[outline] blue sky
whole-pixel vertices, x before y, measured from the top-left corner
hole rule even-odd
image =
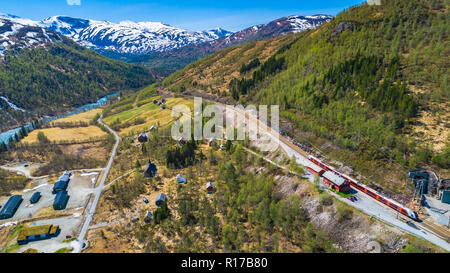
[[[270,1],[260,0],[181,0],[61,0],[1,0],[0,13],[8,13],[35,20],[40,20],[53,15],[60,15],[118,22],[123,20],[142,21],[160,21],[173,26],[193,30],[202,30],[221,27],[231,31],[236,31],[254,25],[268,22],[281,17],[291,15],[310,15],[319,13],[335,15],[345,8],[365,2],[361,0],[274,0]]]

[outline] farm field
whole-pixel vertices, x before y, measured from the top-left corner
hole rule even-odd
[[[89,122],[94,118],[96,114],[101,113],[102,109],[101,108],[97,108],[97,109],[90,110],[85,112],[63,118],[58,119],[51,122],[50,123],[51,125],[59,123],[81,122]]]
[[[57,141],[55,142],[64,141],[83,141],[88,140],[94,138],[98,138],[107,136],[107,133],[101,130],[99,127],[92,125],[93,126],[70,128],[64,128],[64,129],[57,127],[41,129],[30,132],[28,136],[22,140],[25,143],[34,143],[38,141],[37,137],[40,132],[44,133],[47,138],[51,141]]]
[[[138,132],[149,129],[153,125],[158,125],[162,128],[176,120],[171,114],[172,108],[177,105],[183,104],[187,106],[191,109],[193,109],[193,101],[182,98],[168,98],[165,104],[167,108],[163,110],[159,106],[154,104],[151,102],[147,104],[109,116],[104,118],[103,121],[109,126],[119,125],[128,123],[133,124],[134,120],[141,119],[144,121],[140,124],[132,125],[118,130],[119,134],[123,136],[127,135],[132,132]],[[153,102],[153,99],[157,99],[160,97],[154,97],[148,100]]]

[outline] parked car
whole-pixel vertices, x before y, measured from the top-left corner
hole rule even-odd
[[[66,235],[66,239],[71,239],[72,237],[72,235]]]
[[[149,203],[148,199],[145,197],[143,197],[143,201],[146,203]]]
[[[358,199],[354,196],[350,196],[346,198],[352,202],[358,201],[356,200]]]

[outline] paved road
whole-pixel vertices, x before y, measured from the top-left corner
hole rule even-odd
[[[77,240],[78,244],[76,244],[72,252],[77,253],[81,251],[85,236],[91,222],[94,214],[101,194],[103,190],[105,181],[107,177],[113,162],[119,142],[120,142],[120,138],[117,133],[110,128],[102,122],[102,116],[99,117],[98,122],[103,125],[115,136],[116,142],[114,146],[112,151],[111,156],[106,167],[104,171],[99,185],[94,191],[94,199],[92,204],[87,212],[85,221]]]

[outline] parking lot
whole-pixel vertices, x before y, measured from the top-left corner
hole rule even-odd
[[[0,224],[13,221],[22,220],[38,216],[41,211],[46,209],[53,210],[52,206],[55,196],[52,192],[53,185],[55,181],[49,183],[47,178],[41,178],[35,180],[30,189],[25,189],[22,193],[23,200],[13,217],[5,220],[1,220]],[[97,172],[88,173],[78,172],[74,172],[69,183],[67,190],[70,197],[64,211],[76,210],[79,209],[84,208],[89,197],[93,190],[94,183],[98,175]],[[30,204],[30,199],[34,192],[41,192],[41,199],[35,204]],[[4,206],[8,199],[7,197],[0,202],[1,207]]]

